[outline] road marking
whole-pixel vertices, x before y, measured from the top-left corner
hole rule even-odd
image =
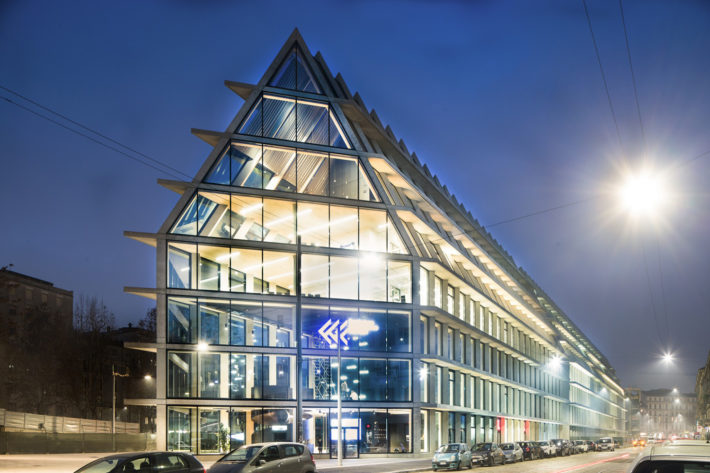
[[[550,473],[565,473],[588,467],[607,462],[620,459],[629,457],[631,455],[628,453],[622,455],[610,458],[600,460],[593,462],[588,463],[574,466],[552,472]]]

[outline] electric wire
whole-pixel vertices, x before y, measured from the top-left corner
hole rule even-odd
[[[623,4],[623,0],[619,0],[619,6],[620,12],[624,33],[626,49],[632,82],[633,89],[638,118],[644,146],[644,151],[646,151],[646,145],[647,147],[645,129],[641,112],[635,73],[634,71],[630,47],[629,37],[624,14]]]
[[[646,254],[645,246],[643,243],[641,244],[644,267],[651,306],[654,319],[654,323],[660,346],[664,346],[661,334],[655,302],[653,295],[653,293],[649,269]]]
[[[35,106],[61,118],[66,121],[100,137],[101,138],[121,147],[146,159],[156,164],[164,167],[192,181],[191,176],[163,162],[124,144],[108,136],[62,114],[42,104],[23,95],[18,92],[0,84],[0,89],[12,94],[30,103]],[[8,100],[8,102],[18,105],[15,102]],[[173,177],[177,177],[172,173]],[[64,127],[70,130],[71,128]],[[35,115],[42,116],[40,114]],[[27,108],[24,109],[29,111]]]
[[[621,149],[623,148],[620,130],[610,94],[605,72],[602,63],[598,46],[594,32],[586,0],[582,0],[583,5],[589,29],[602,79],[610,110],[614,124],[620,148]]]
[[[3,100],[24,110],[65,129],[85,138],[104,147],[160,172],[167,174],[178,179],[182,179],[181,177],[168,170],[162,169],[157,166],[145,161],[126,152],[118,148],[103,142],[87,134],[72,128],[52,118],[42,114],[30,108],[18,103],[7,97],[0,96]]]

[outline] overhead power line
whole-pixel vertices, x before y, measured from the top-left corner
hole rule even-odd
[[[620,149],[623,149],[620,131],[614,108],[610,94],[605,72],[604,71],[596,38],[594,33],[590,16],[586,1],[587,0],[582,0],[583,5],[589,29],[596,55],[597,60],[609,106],[619,143]]]
[[[103,142],[38,112],[20,104],[6,97],[2,97],[6,101],[35,115],[112,150],[143,164],[157,170],[168,174],[178,179],[186,178],[192,180],[191,176],[163,162],[137,150],[62,114],[5,86],[0,85],[1,89],[19,98],[68,122],[132,153],[141,157],[141,158],[136,157]],[[155,164],[153,165],[144,161],[147,160]],[[154,165],[161,166],[166,169],[159,168]]]
[[[619,0],[619,5],[621,18],[624,32],[626,48],[632,82],[637,114],[640,126],[644,148],[644,152],[647,151],[647,145],[644,125],[641,112],[636,80],[631,54],[628,31],[625,20],[623,5],[623,0]]]

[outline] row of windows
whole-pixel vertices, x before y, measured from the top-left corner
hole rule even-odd
[[[213,407],[168,406],[167,411],[167,445],[169,451],[190,451],[194,453],[222,453],[246,444],[265,442],[294,442],[296,433],[296,412],[295,408]],[[342,413],[343,438],[348,452],[371,453],[403,453],[411,451],[411,409],[359,409],[343,408]],[[324,454],[336,451],[338,416],[336,409],[322,408],[304,408],[302,421],[303,443],[313,454]]]
[[[427,306],[432,305],[446,311],[482,331],[521,352],[530,358],[543,363],[551,356],[549,351],[522,331],[508,322],[475,299],[470,295],[447,283],[427,269],[420,267],[419,294],[421,305]],[[432,299],[430,299],[429,285],[433,286]]]
[[[560,412],[560,403],[516,388],[504,385],[474,376],[437,366],[432,366],[423,362],[419,374],[419,380],[420,397],[423,402],[430,402],[436,404],[443,404],[499,412],[509,415],[515,415],[537,417],[542,417],[552,420],[559,420]]]
[[[246,346],[296,347],[296,319],[295,306],[291,304],[265,303],[260,302],[204,298],[168,297],[168,309],[167,340],[173,344],[196,344]],[[379,309],[331,308],[327,306],[314,306],[304,305],[302,309],[302,339],[304,348],[330,349],[340,325],[340,340],[345,351],[411,352],[411,313],[406,311]],[[356,332],[358,326],[368,329]]]
[[[296,398],[296,381],[295,356],[284,355],[173,351],[168,351],[168,398],[237,399],[275,399],[288,400]],[[387,401],[411,402],[411,360],[387,358],[341,357],[342,368],[338,374],[337,357],[306,357],[302,360],[301,392],[303,400],[337,400],[337,385],[334,378],[340,377],[341,399],[346,400]]]
[[[278,199],[274,199],[234,194],[200,191],[189,203],[171,230],[173,234],[190,235],[292,244],[296,242],[296,235],[301,236],[302,245],[399,254],[408,254],[407,250],[385,210],[351,207]]]
[[[430,323],[430,318],[426,316],[419,316],[420,330],[419,349],[421,353],[430,353],[450,359],[510,380],[514,382],[527,385],[533,388],[542,390],[558,396],[562,396],[564,384],[562,380],[539,368],[530,365],[498,349],[480,341],[475,338],[449,328],[439,322]]]
[[[295,295],[295,253],[242,248],[171,242],[168,246],[167,288],[190,289],[229,292]],[[306,254],[302,254],[301,283],[302,294],[307,297],[315,297],[411,303],[411,263],[407,261],[388,260],[376,253],[364,253],[357,257],[350,257]]]

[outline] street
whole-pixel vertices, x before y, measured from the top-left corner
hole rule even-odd
[[[522,462],[492,467],[474,467],[472,471],[480,469],[481,472],[504,473],[624,473],[638,451],[637,449],[623,449],[615,452],[597,452],[564,457]],[[85,464],[103,455],[101,454],[51,454],[49,455],[0,455],[0,472],[71,473]],[[370,473],[423,472],[431,465],[430,459],[390,458],[363,458],[345,460],[343,467],[338,467],[333,459],[316,461],[319,473]],[[210,467],[214,460],[202,460],[205,467]]]

